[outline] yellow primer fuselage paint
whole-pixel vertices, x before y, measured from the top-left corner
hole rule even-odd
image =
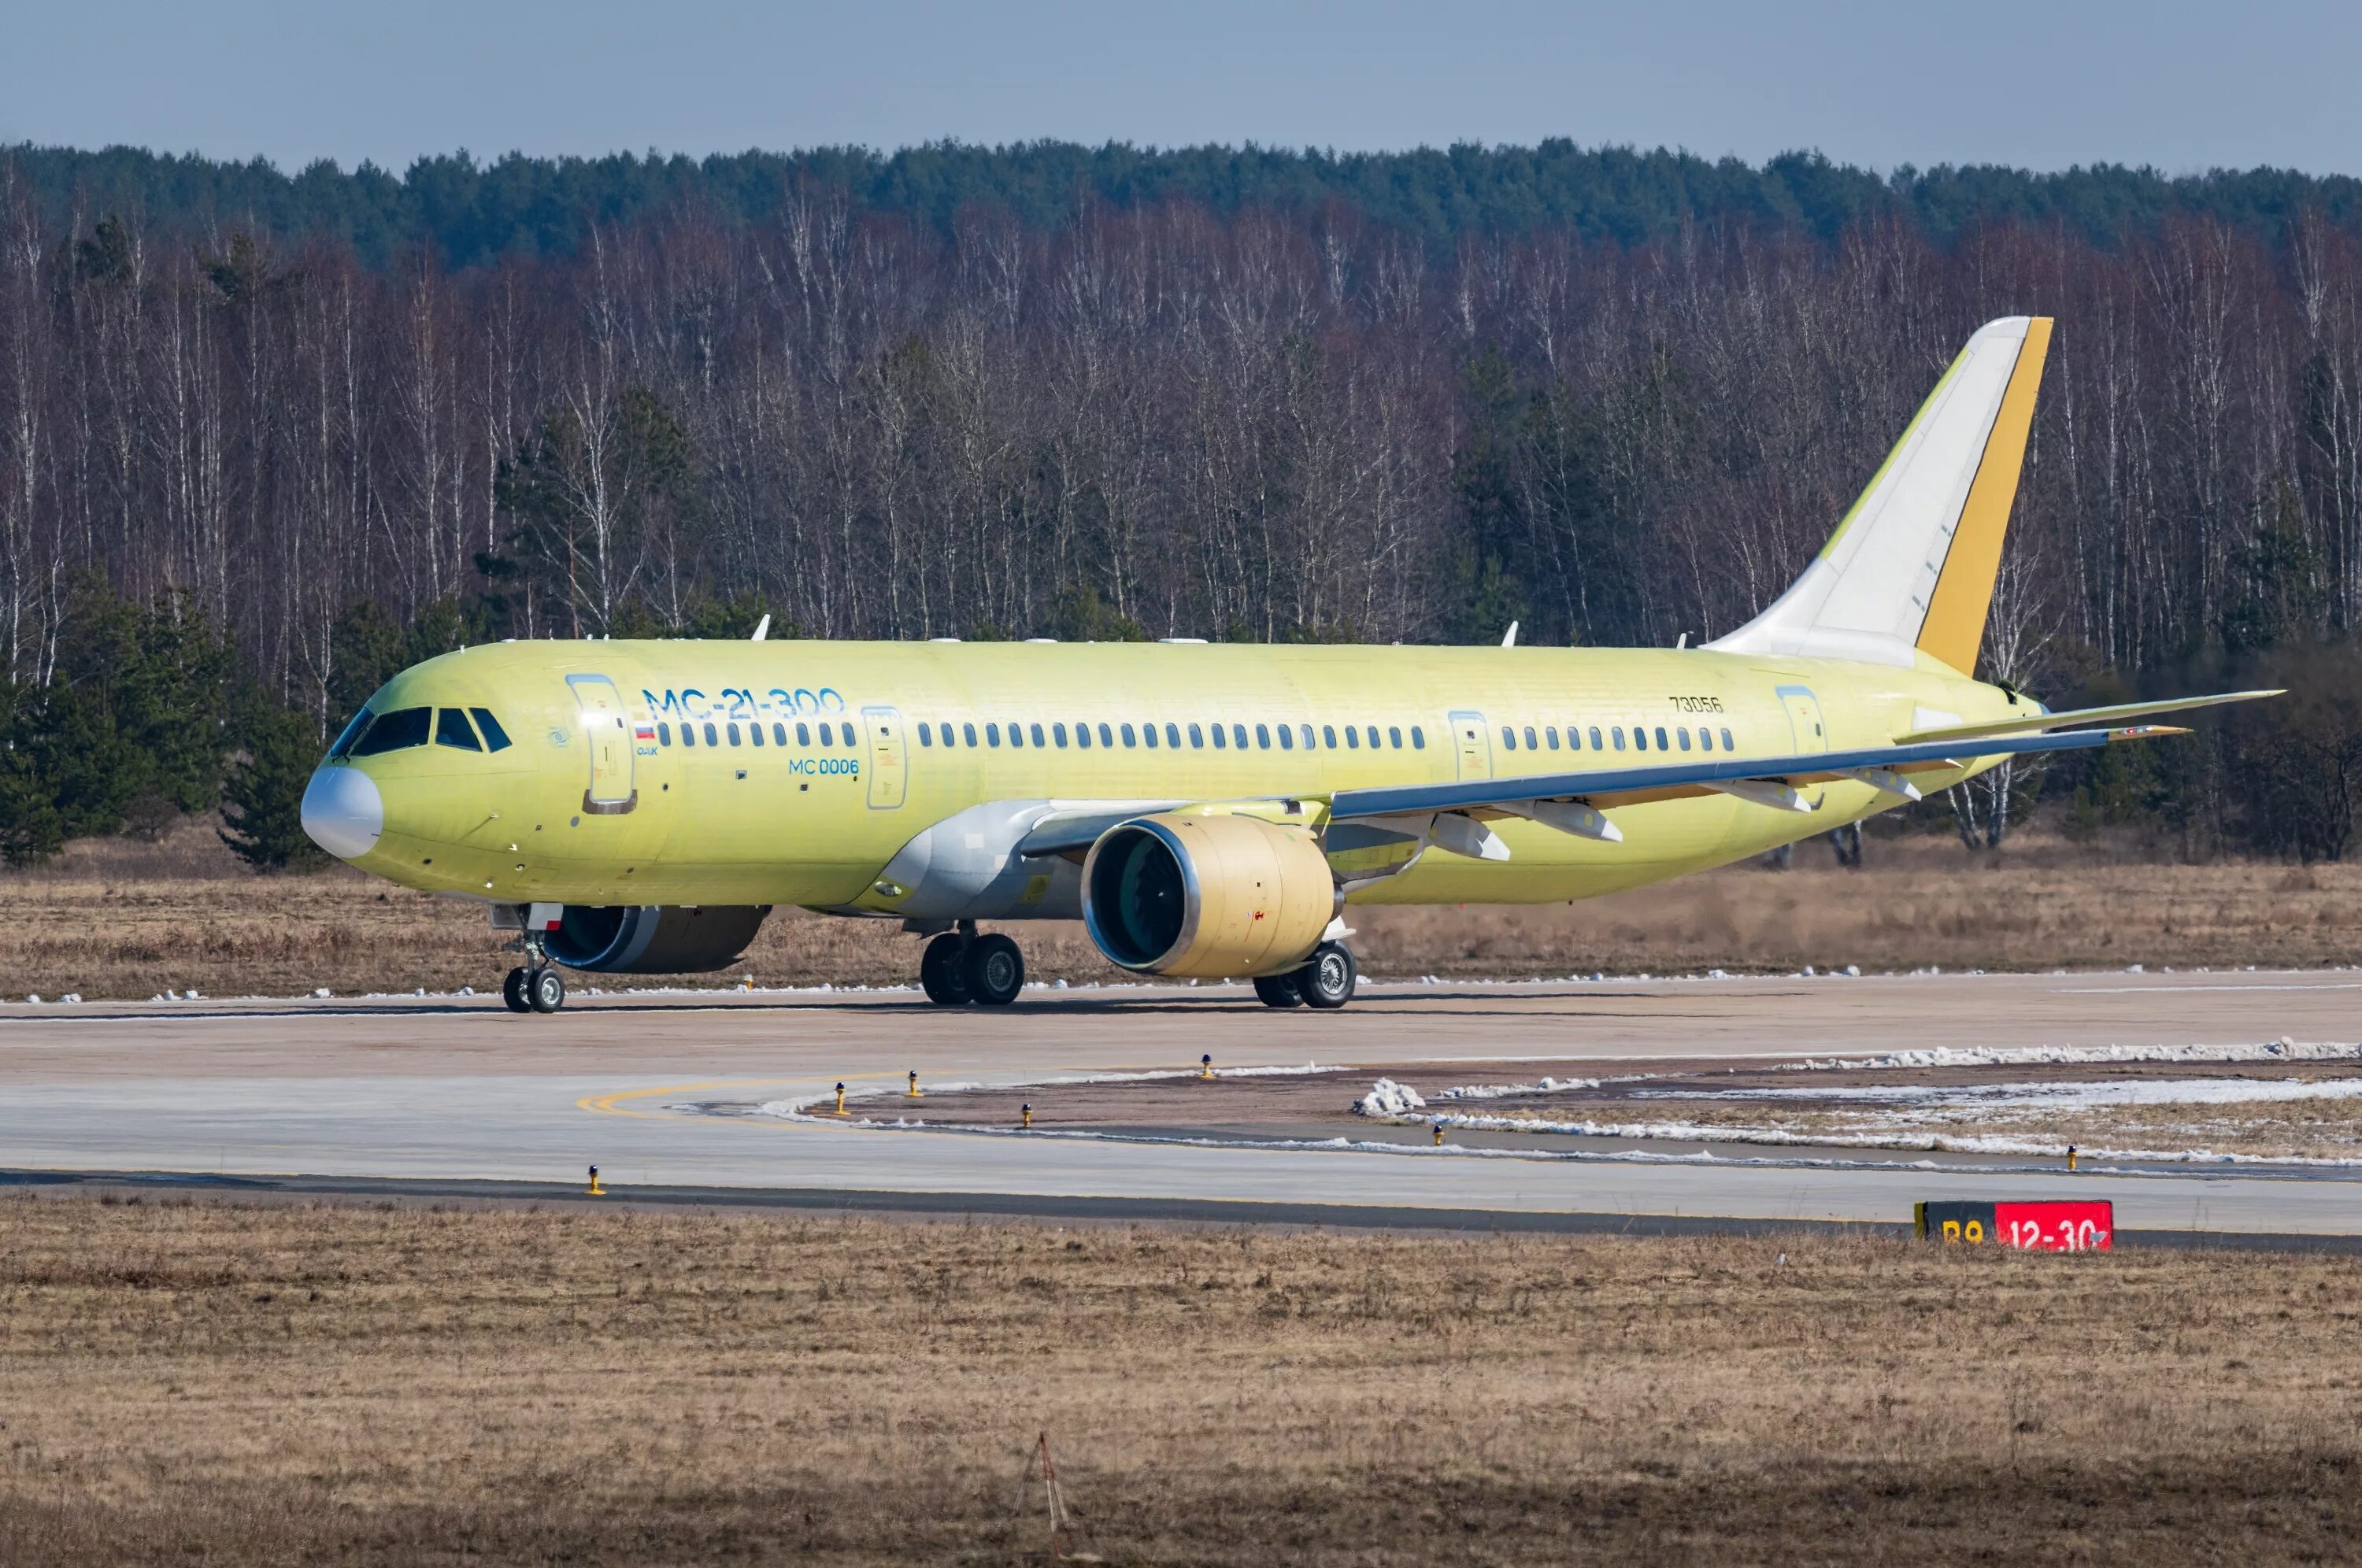
[[[374,697],[371,710],[488,708],[513,743],[490,754],[430,744],[329,765],[366,771],[385,803],[381,836],[354,865],[407,887],[502,902],[800,905],[889,914],[907,911],[887,868],[915,836],[958,813],[1005,801],[1113,807],[1326,795],[1343,789],[1631,767],[1681,759],[1688,745],[1757,757],[1884,745],[1915,727],[2007,718],[2010,698],[1922,653],[1914,668],[1700,651],[1323,646],[653,641],[542,641],[468,648],[404,670]],[[1590,841],[1518,819],[1491,824],[1512,852],[1507,861],[1480,861],[1432,847],[1406,873],[1355,887],[1355,902],[1540,902],[1587,898],[1726,863],[1822,833],[1899,802],[1864,783],[1810,785],[1810,814],[1703,792],[1610,807],[1622,843]],[[1025,904],[996,918],[1072,913],[1054,897]],[[1919,775],[1922,789],[1942,788],[1981,765]]]

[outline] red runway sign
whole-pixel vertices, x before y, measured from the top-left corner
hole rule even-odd
[[[2036,1200],[2006,1203],[1922,1202],[1915,1209],[1916,1232],[1921,1238],[1959,1244],[1995,1244],[2025,1250],[2081,1252],[2112,1250],[2113,1206],[2109,1201]]]

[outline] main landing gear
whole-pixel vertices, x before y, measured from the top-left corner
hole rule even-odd
[[[519,1012],[556,1013],[564,1004],[567,990],[561,972],[548,961],[546,952],[539,941],[529,935],[524,944],[528,964],[509,970],[502,986],[503,999],[511,1011]]]
[[[999,933],[977,935],[973,922],[963,921],[956,931],[934,936],[922,953],[921,985],[929,1000],[940,1006],[958,1006],[972,1002],[1002,1007],[1015,1000],[1024,985],[1024,965],[1020,948],[1012,939]]]
[[[1352,998],[1357,983],[1357,966],[1350,950],[1339,942],[1322,942],[1298,968],[1285,975],[1258,977],[1253,982],[1257,996],[1266,1006],[1282,1009],[1306,1005],[1319,1010],[1342,1008]]]

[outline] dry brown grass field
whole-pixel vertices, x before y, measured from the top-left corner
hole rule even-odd
[[[1800,845],[1793,871],[1739,867],[1573,906],[1356,909],[1357,948],[1371,977],[1562,977],[1570,973],[1793,970],[1804,965],[1884,969],[2235,965],[2301,967],[2362,962],[2362,866],[2301,867],[2240,862],[2197,866],[2154,864],[2035,837],[1996,859],[1971,858],[1948,839],[1872,842],[1866,869],[1838,870],[1821,844]],[[143,998],[171,988],[225,995],[494,988],[507,964],[479,905],[410,893],[341,869],[298,877],[248,876],[201,825],[190,824],[160,846],[116,840],[80,844],[42,871],[0,875],[0,993]],[[731,978],[751,973],[761,985],[910,983],[920,946],[894,925],[779,911]],[[1120,980],[1075,924],[1016,927],[1036,978]]]
[[[852,1220],[700,1212],[537,1212],[36,1198],[0,1198],[0,1563],[1024,1562],[1047,1547],[1039,1487],[1019,1501],[1027,1452],[1045,1430],[1084,1527],[1076,1544],[1117,1562],[2351,1562],[2362,1503],[2362,1259],[2224,1253],[2023,1256],[1854,1238],[1711,1239],[1452,1237]]]

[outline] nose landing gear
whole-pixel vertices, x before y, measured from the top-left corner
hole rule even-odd
[[[1003,1007],[1016,1000],[1024,983],[1024,966],[1021,949],[1012,939],[999,933],[977,935],[973,922],[962,921],[956,931],[934,936],[923,952],[921,968],[921,987],[930,1001],[941,1006],[958,1006],[972,1002]]]
[[[546,951],[535,935],[530,933],[522,944],[528,959],[527,965],[513,968],[503,979],[502,993],[504,1002],[513,1012],[556,1013],[564,1004],[567,990],[561,972],[548,961]]]

